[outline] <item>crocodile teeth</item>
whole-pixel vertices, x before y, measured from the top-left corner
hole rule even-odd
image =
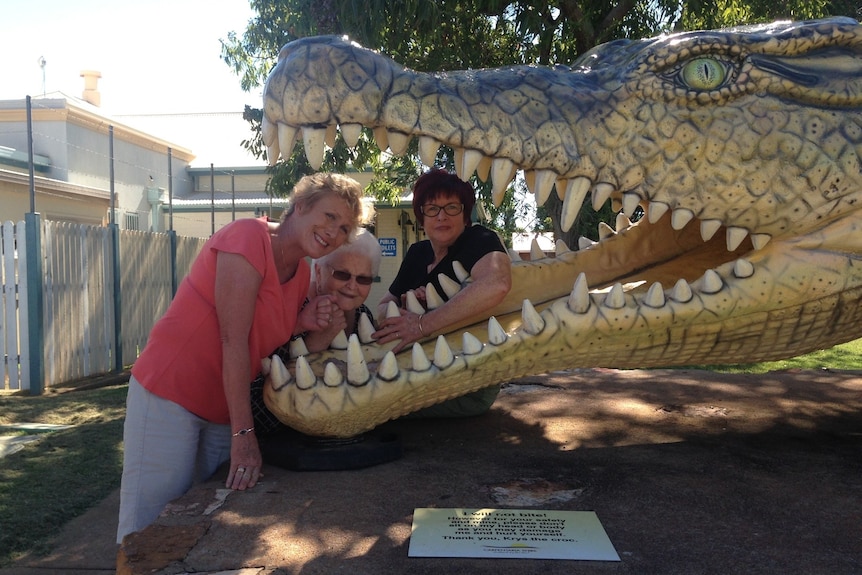
[[[568,180],[563,201],[561,224],[564,231],[568,231],[576,220],[582,205],[590,186],[590,180],[585,177],[578,177]]]
[[[585,274],[581,272],[574,283],[573,288],[567,300],[567,307],[574,313],[582,314],[587,312],[590,306],[589,289]]]
[[[627,229],[632,226],[632,222],[626,214],[622,212],[617,214],[615,225],[615,231],[618,233]]]
[[[599,211],[606,201],[609,199],[614,188],[611,184],[605,183],[597,183],[592,190],[592,206],[595,211]]]
[[[425,312],[424,308],[417,298],[414,290],[409,290],[406,294],[406,301],[405,306],[408,311],[417,314],[421,314]]]
[[[271,363],[272,361],[270,357],[265,357],[261,359],[261,371],[264,376],[269,376],[271,369]]]
[[[460,283],[457,282],[446,275],[441,273],[442,274],[438,274],[438,280],[443,290],[447,297],[451,299],[455,295],[460,291],[461,287]]]
[[[267,152],[267,161],[269,166],[273,166],[277,163],[280,152],[279,147],[276,143],[272,145],[266,146]]]
[[[440,335],[437,339],[434,354],[433,364],[440,369],[444,369],[452,364],[455,358],[444,336]]]
[[[462,283],[466,281],[470,276],[470,275],[459,261],[453,261],[452,266],[456,277],[458,281]]]
[[[598,243],[586,237],[580,236],[578,242],[579,250],[584,250]]]
[[[362,129],[362,125],[354,123],[348,123],[340,125],[342,137],[349,148],[353,148],[358,144]]]
[[[400,311],[397,305],[394,301],[389,301],[387,304],[385,316],[387,318],[395,318],[400,317]]]
[[[608,225],[607,223],[603,222],[599,222],[598,227],[598,232],[600,240],[603,240],[613,236],[616,234],[615,230]]]
[[[692,299],[693,295],[691,288],[687,281],[682,278],[678,280],[673,289],[670,297],[674,300],[681,303],[686,303]]]
[[[420,372],[428,371],[431,367],[431,363],[427,357],[421,345],[418,342],[413,344],[412,351],[412,367],[413,371]]]
[[[640,197],[637,193],[627,192],[622,195],[622,206],[624,214],[629,218],[633,216],[639,205],[640,201]]]
[[[374,128],[373,129],[373,136],[376,144],[379,150],[384,151],[389,147],[388,140],[388,135],[387,130],[383,127],[379,126]]]
[[[325,364],[323,380],[324,384],[329,387],[339,387],[343,382],[343,378],[341,372],[333,362],[329,362]]]
[[[753,246],[757,251],[765,247],[767,243],[771,240],[771,236],[768,234],[752,234],[750,236]]]
[[[396,357],[390,349],[384,356],[379,366],[377,374],[377,378],[384,381],[389,382],[396,380],[399,374],[399,369]]]
[[[674,230],[682,230],[694,217],[694,213],[690,210],[683,208],[673,209],[671,220],[671,225]]]
[[[271,364],[269,377],[270,377],[272,387],[276,391],[280,390],[291,381],[290,373],[279,355],[274,354],[271,359]]]
[[[330,348],[338,350],[343,350],[348,349],[348,340],[344,330],[341,330],[334,338],[330,344]]]
[[[545,328],[545,322],[539,313],[535,309],[529,299],[524,299],[522,307],[522,323],[525,331],[531,335],[537,335]]]
[[[370,344],[374,342],[372,335],[375,331],[375,329],[369,317],[366,313],[360,314],[358,329],[358,334],[360,342],[364,344]]]
[[[664,215],[670,208],[668,204],[660,202],[651,202],[648,207],[647,213],[648,221],[653,224],[657,223]]]
[[[304,127],[302,130],[303,138],[303,142],[307,159],[313,171],[317,171],[322,164],[324,155],[324,143],[326,132],[326,128],[320,128]]]
[[[603,304],[606,307],[610,309],[622,309],[625,305],[625,296],[622,285],[619,283],[615,283],[605,297]]]
[[[504,194],[516,171],[516,166],[511,160],[503,158],[495,158],[492,162],[491,168],[492,190],[492,200],[495,207],[500,207]]]
[[[278,146],[285,160],[289,159],[296,144],[298,133],[298,129],[283,123],[279,123],[277,129]]]
[[[297,357],[304,356],[309,354],[309,352],[303,338],[299,337],[295,339],[290,341],[288,349],[289,357],[292,359],[296,359]]]
[[[271,146],[276,142],[277,136],[278,124],[269,120],[268,116],[264,113],[261,123],[261,135],[264,143],[267,147]]]
[[[549,197],[552,189],[556,180],[556,174],[550,170],[528,170],[525,174],[525,179],[528,189],[535,194],[537,205],[541,206],[545,204]]]
[[[462,336],[462,347],[464,355],[474,355],[479,353],[483,350],[484,346],[480,340],[468,332],[464,332]]]
[[[331,149],[335,147],[336,140],[337,134],[337,127],[335,124],[331,124],[326,127],[326,130],[324,140],[325,144]]]
[[[734,262],[733,272],[735,277],[742,279],[750,277],[754,274],[754,267],[752,263],[747,260],[743,259],[739,259]]]
[[[704,242],[709,241],[721,227],[722,223],[720,220],[703,220],[700,224],[700,230],[701,236]]]
[[[370,375],[361,349],[361,345],[356,334],[351,334],[349,341],[347,359],[347,379],[349,383],[355,386],[360,386],[366,384],[370,379]]]
[[[532,239],[530,253],[531,251],[530,260],[536,260],[545,258],[546,256],[544,252],[539,245],[537,238]]]
[[[727,250],[732,251],[736,250],[748,235],[748,229],[737,227],[729,227],[726,232]]]
[[[426,286],[426,293],[425,291],[427,309],[430,310],[435,309],[443,305],[444,301],[442,297],[441,297],[432,283],[428,283]]]
[[[715,270],[707,269],[702,278],[701,292],[708,294],[714,294],[719,292],[723,287],[723,282],[719,274]]]
[[[425,166],[430,167],[434,166],[436,158],[440,145],[435,139],[427,136],[420,136],[418,142],[418,148],[420,159]]]
[[[388,144],[392,153],[397,156],[402,156],[406,151],[410,141],[410,136],[400,132],[390,131],[387,134]]]
[[[558,239],[555,243],[555,255],[560,256],[571,251],[564,241],[562,239]]]
[[[490,316],[488,323],[488,330],[489,342],[494,345],[501,345],[507,341],[508,337],[502,327],[494,316]]]
[[[660,308],[665,305],[666,301],[663,288],[660,282],[652,284],[643,300],[643,304],[652,308]]]
[[[492,161],[491,157],[483,156],[479,164],[476,169],[476,174],[479,179],[483,182],[487,182],[489,179]]]
[[[309,389],[315,385],[316,381],[316,377],[309,364],[305,356],[301,356],[297,358],[295,365],[296,377],[296,385],[298,389],[305,390]]]
[[[463,180],[468,180],[476,170],[483,157],[482,153],[476,150],[468,149],[455,149],[455,162],[456,174]]]

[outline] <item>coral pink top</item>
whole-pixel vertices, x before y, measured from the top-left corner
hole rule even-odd
[[[174,299],[165,314],[153,327],[145,347],[132,369],[132,374],[149,392],[174,402],[207,421],[224,424],[231,423],[222,378],[222,353],[214,290],[217,253],[221,251],[239,254],[246,258],[262,277],[249,338],[250,370],[247,381],[252,381],[261,368],[261,359],[290,339],[309,286],[310,268],[305,259],[301,259],[295,275],[285,284],[279,284],[267,223],[264,219],[241,219],[225,226],[207,241],[193,264],[189,274],[181,283]]]

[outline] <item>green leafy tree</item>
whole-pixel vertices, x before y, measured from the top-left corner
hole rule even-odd
[[[383,52],[404,66],[420,71],[454,70],[524,64],[549,65],[569,63],[597,44],[620,38],[640,38],[674,30],[715,28],[780,19],[803,19],[834,15],[858,16],[851,0],[624,0],[565,0],[542,2],[484,0],[250,0],[256,14],[240,37],[231,33],[223,44],[222,58],[239,75],[242,87],[248,89],[262,85],[281,47],[292,40],[311,35],[345,34],[365,46]],[[378,198],[395,201],[400,190],[410,185],[421,170],[415,153],[401,159],[380,157],[367,130],[355,151],[338,144],[326,153],[323,169],[343,171],[347,166],[373,169],[376,176],[372,188]],[[596,240],[597,221],[613,222],[614,215],[607,204],[598,214],[587,204],[572,229],[565,233],[560,226],[562,203],[553,192],[545,206],[539,206],[530,231],[550,229],[573,248],[581,234]],[[512,185],[498,209],[485,200],[491,225],[509,238],[525,215],[524,190]],[[302,153],[295,153],[288,162],[279,162],[274,168],[269,192],[283,195],[300,176],[311,171]],[[451,167],[452,151],[442,147],[437,159],[441,166]],[[258,136],[246,142],[248,148],[262,157],[265,153]],[[259,130],[260,112],[252,109],[245,111],[253,126]],[[490,191],[479,182],[474,182],[482,198],[487,200]]]

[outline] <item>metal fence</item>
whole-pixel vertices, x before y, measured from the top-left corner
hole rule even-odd
[[[26,223],[3,222],[0,249],[0,350],[3,362],[0,366],[1,390],[39,390],[83,377],[107,373],[134,362],[144,345],[154,323],[168,307],[177,284],[187,273],[206,239],[179,237],[172,233],[152,233],[50,221],[38,222],[42,272],[34,281],[40,284],[41,306],[31,303],[33,273],[27,274],[28,251],[34,248],[27,243]],[[41,362],[38,372],[31,374],[32,330],[42,332],[36,340],[42,348],[34,351]]]

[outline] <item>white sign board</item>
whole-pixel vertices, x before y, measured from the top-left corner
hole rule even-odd
[[[506,509],[446,509],[416,508],[414,514],[408,556],[415,557],[521,558],[616,561],[620,559],[595,513],[586,511],[553,511]]]

